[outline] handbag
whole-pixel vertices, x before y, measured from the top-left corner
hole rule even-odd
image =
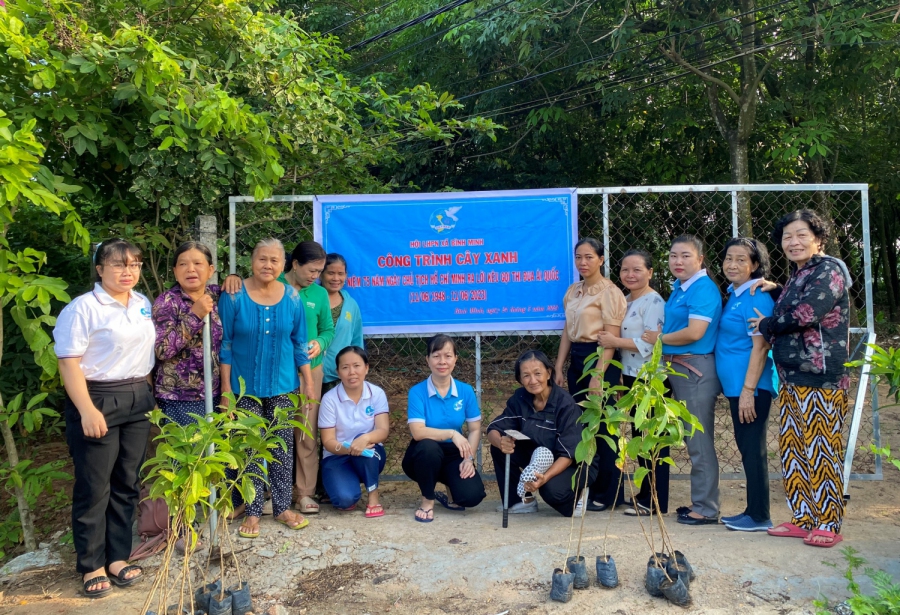
[[[141,489],[138,510],[138,533],[141,538],[141,543],[132,550],[129,560],[139,560],[148,558],[164,550],[171,535],[170,520],[168,506],[163,498],[150,499],[149,494],[149,489],[145,484]]]

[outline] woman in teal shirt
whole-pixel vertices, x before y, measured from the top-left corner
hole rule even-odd
[[[315,283],[324,269],[326,256],[324,249],[315,241],[305,241],[298,244],[293,250],[282,281],[296,289],[305,308],[311,376],[311,388],[316,402],[320,401],[323,378],[323,359],[334,336],[334,324],[331,317],[327,290]],[[297,509],[306,514],[315,514],[319,512],[319,504],[312,498],[315,494],[319,467],[318,432],[318,403],[312,403],[306,413],[312,437],[308,436],[299,430],[295,430],[296,447],[295,452],[295,475],[294,496],[297,501]]]
[[[764,278],[769,268],[769,256],[764,245],[751,238],[735,238],[727,242],[723,255],[723,271],[729,282],[728,299],[720,322],[715,350],[717,370],[724,394],[729,401],[736,442],[742,458],[747,494],[747,505],[743,513],[721,519],[729,529],[740,531],[764,531],[771,528],[767,447],[766,441],[768,420],[772,398],[777,389],[777,377],[772,359],[769,355],[770,345],[760,333],[748,328],[748,318],[773,315],[774,301],[767,292],[749,293],[750,288],[756,280]]]
[[[239,402],[240,407],[272,421],[276,408],[291,408],[293,404],[287,395],[299,389],[298,369],[303,378],[303,393],[311,397],[311,376],[307,352],[305,311],[297,292],[276,280],[284,265],[284,247],[278,239],[265,239],[258,243],[252,254],[252,274],[235,295],[224,294],[220,299],[219,310],[223,332],[220,360],[222,394],[240,389],[240,378],[244,381],[245,395]],[[276,462],[268,464],[267,472],[275,519],[291,529],[299,529],[307,525],[308,521],[290,509],[294,435],[292,429],[284,429],[277,434],[286,443],[286,451],[278,447],[273,451]],[[246,504],[246,516],[239,530],[240,537],[257,538],[264,499],[264,485],[260,478],[252,477],[256,494],[255,500]],[[233,495],[237,508],[239,498],[236,491]]]
[[[698,418],[704,429],[685,439],[691,461],[691,492],[692,506],[678,508],[678,522],[690,525],[717,524],[719,511],[719,470],[714,441],[714,418],[715,402],[721,388],[717,373],[714,352],[719,324],[722,312],[722,299],[717,285],[708,276],[704,266],[704,246],[700,239],[692,235],[681,235],[672,242],[669,255],[669,267],[676,280],[665,308],[665,320],[660,332],[647,331],[640,338],[650,344],[661,338],[665,360],[671,363],[673,369],[685,377],[673,377],[668,379],[675,398],[685,403],[688,410]]]
[[[344,288],[347,277],[347,262],[341,254],[331,253],[326,256],[324,269],[320,278],[320,283],[328,293],[330,313],[334,327],[334,337],[327,351],[323,362],[324,376],[323,385],[325,390],[329,390],[341,382],[336,367],[336,359],[339,352],[349,346],[364,347],[363,332],[363,325],[358,304]]]

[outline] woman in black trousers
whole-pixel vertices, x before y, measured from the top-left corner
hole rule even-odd
[[[94,257],[98,279],[92,291],[78,297],[62,310],[54,329],[55,349],[67,396],[65,408],[66,438],[73,459],[75,479],[72,510],[73,540],[77,556],[77,571],[83,575],[84,595],[93,599],[108,594],[112,589],[111,584],[128,587],[142,577],[142,568],[126,564],[132,547],[132,526],[139,493],[139,470],[143,462],[150,429],[147,414],[156,406],[149,377],[154,364],[155,329],[151,317],[151,304],[147,298],[133,290],[140,278],[142,262],[140,249],[127,241],[115,239],[100,244]]]

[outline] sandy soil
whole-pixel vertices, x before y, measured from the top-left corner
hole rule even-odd
[[[292,613],[365,613],[430,614],[609,613],[617,615],[683,612],[661,599],[649,597],[643,587],[644,568],[650,551],[637,519],[621,514],[589,513],[585,521],[582,549],[591,570],[595,556],[603,553],[605,528],[609,522],[608,549],[617,562],[621,586],[610,591],[594,587],[577,593],[569,604],[549,602],[549,581],[553,569],[564,563],[571,524],[544,504],[536,515],[511,516],[509,529],[501,529],[496,483],[488,484],[488,500],[462,514],[437,509],[433,524],[418,524],[412,518],[419,499],[414,484],[388,482],[381,487],[387,515],[367,521],[359,510],[342,514],[325,506],[306,529],[294,533],[264,517],[261,538],[251,542],[235,538],[243,573],[249,578],[260,613],[276,601]],[[684,551],[699,575],[691,586],[691,613],[814,613],[813,600],[824,597],[836,602],[846,597],[845,563],[841,550],[807,547],[800,540],[732,532],[721,526],[689,527],[677,524],[670,513],[665,522],[677,549]],[[80,582],[74,571],[72,547],[59,547],[65,565],[0,580],[0,615],[114,615],[139,613],[151,584],[147,581],[93,602],[79,596]],[[842,545],[854,548],[872,565],[900,578],[900,564],[896,548],[900,534],[900,473],[888,464],[884,481],[852,482]],[[721,482],[723,515],[743,510],[744,486],[740,481]],[[882,441],[900,444],[900,408],[888,408],[881,413]],[[770,482],[774,523],[788,520],[781,483]],[[675,479],[672,484],[671,509],[689,502],[689,482]],[[159,557],[144,563],[149,578],[158,571]],[[238,580],[233,566],[225,570],[229,584]]]

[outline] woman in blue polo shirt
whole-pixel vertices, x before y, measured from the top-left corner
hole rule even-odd
[[[429,378],[411,388],[408,397],[408,421],[412,439],[402,462],[403,471],[420,486],[422,501],[415,514],[416,521],[425,523],[432,522],[435,499],[449,510],[459,511],[478,505],[486,495],[482,479],[475,468],[474,451],[478,450],[481,437],[481,413],[472,387],[451,377],[458,355],[455,343],[450,336],[440,334],[428,339],[426,360],[431,372]],[[434,491],[437,481],[447,486],[449,494]],[[468,424],[468,438],[462,434],[463,423]]]
[[[768,353],[770,346],[760,333],[748,328],[747,321],[758,314],[771,317],[775,303],[768,293],[758,292],[752,295],[748,291],[754,282],[765,277],[769,267],[768,253],[764,245],[751,238],[735,238],[727,242],[723,255],[723,271],[729,282],[728,297],[720,322],[715,350],[717,370],[724,394],[729,401],[736,442],[741,455],[746,480],[747,504],[743,513],[721,519],[729,529],[741,531],[765,531],[772,526],[769,509],[769,486],[766,435],[772,398],[777,389],[777,377],[772,359]]]
[[[334,507],[343,510],[353,510],[361,496],[360,482],[367,488],[367,504],[365,514],[367,518],[384,516],[378,493],[379,476],[385,466],[386,458],[383,442],[387,438],[389,427],[387,398],[383,390],[365,380],[369,370],[368,355],[360,346],[347,346],[337,353],[336,362],[341,384],[324,394],[318,416],[318,424],[323,446],[322,483]]]
[[[691,461],[691,507],[681,507],[677,510],[679,523],[694,525],[714,524],[718,522],[719,506],[719,470],[714,441],[714,418],[715,402],[721,388],[717,373],[714,352],[722,309],[722,299],[718,288],[703,266],[704,248],[702,241],[693,235],[681,235],[672,242],[669,255],[669,267],[676,280],[665,308],[665,321],[661,331],[647,331],[642,336],[642,340],[652,343],[661,338],[665,360],[671,363],[673,369],[686,377],[673,377],[668,380],[675,398],[685,403],[688,410],[698,418],[704,429],[685,439]]]

